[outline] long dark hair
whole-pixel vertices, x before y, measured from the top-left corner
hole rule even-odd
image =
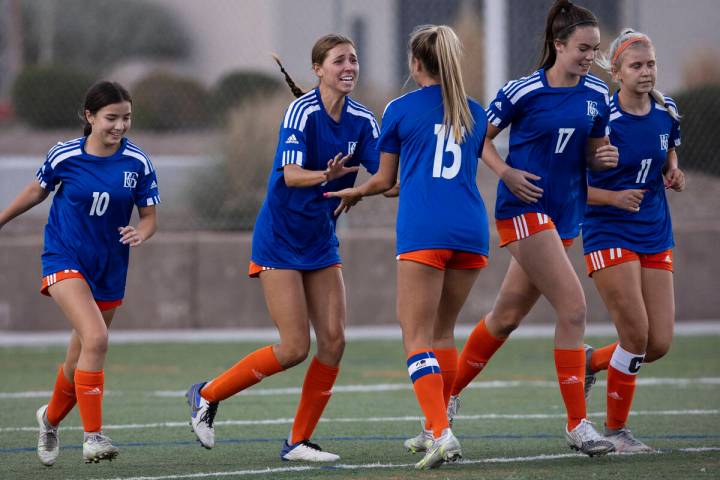
[[[539,64],[540,67],[547,69],[553,66],[557,57],[557,52],[554,43],[557,40],[564,42],[570,37],[577,27],[584,26],[598,26],[598,21],[594,14],[588,9],[575,5],[570,0],[557,0],[549,11],[546,22],[544,42]]]
[[[85,114],[86,110],[95,115],[99,110],[108,105],[125,101],[132,103],[132,100],[128,90],[118,83],[109,81],[99,81],[90,87],[86,93],[84,101],[79,112],[80,119],[84,122],[84,136],[88,136],[92,131],[92,127],[88,122]]]
[[[337,45],[348,44],[355,47],[354,42],[348,37],[338,34],[327,34],[317,40],[314,45],[311,52],[311,63],[321,65],[324,61],[329,51]],[[300,97],[308,92],[302,90],[295,82],[286,71],[278,55],[272,53],[272,56],[278,65],[291,91],[295,97]]]

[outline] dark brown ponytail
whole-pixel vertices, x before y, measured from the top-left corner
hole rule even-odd
[[[557,0],[551,8],[548,13],[545,30],[544,42],[539,64],[540,67],[547,69],[553,66],[556,60],[557,54],[554,44],[555,40],[566,41],[578,26],[598,26],[598,21],[594,14],[588,9],[575,5],[570,0]]]

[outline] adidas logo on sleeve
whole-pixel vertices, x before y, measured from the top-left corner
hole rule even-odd
[[[299,142],[294,134],[292,134],[286,139],[285,143],[288,144],[299,144]]]

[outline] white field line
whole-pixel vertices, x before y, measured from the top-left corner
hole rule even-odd
[[[566,413],[505,414],[490,413],[492,414],[458,415],[454,418],[462,420],[520,420],[566,418]],[[397,416],[393,417],[355,417],[321,418],[320,423],[377,423],[400,422],[417,422],[421,420],[421,416]],[[631,411],[631,416],[709,416],[720,415],[720,410],[716,409],[708,410],[649,410]],[[103,430],[128,430],[158,428],[188,428],[188,421],[182,422],[161,422],[141,424],[118,424],[103,425]],[[232,426],[282,425],[293,423],[293,418],[275,418],[273,419],[251,420],[230,420],[216,421],[213,425]],[[34,426],[31,427],[12,427],[0,428],[0,433],[7,432],[29,431],[36,432],[38,427]],[[588,417],[605,417],[605,412],[588,413]],[[63,427],[63,430],[81,430],[80,426]]]
[[[696,385],[720,385],[720,377],[676,378],[641,378],[637,379],[637,386],[666,386],[683,388]],[[540,387],[557,387],[557,381],[539,381],[528,380],[506,381],[498,380],[496,381],[483,381],[470,383],[466,388],[471,389],[490,389]],[[365,393],[398,391],[411,390],[411,384],[409,383],[356,385],[337,385],[333,387],[333,393]],[[243,396],[262,396],[295,395],[301,393],[301,387],[287,387],[285,388],[257,388],[245,390],[236,394]],[[22,392],[0,392],[0,399],[37,398],[48,398],[53,393],[49,391],[24,391]],[[185,396],[186,390],[158,390],[149,392],[146,394],[154,397],[173,398],[179,398]],[[123,396],[125,391],[106,390],[103,394],[111,396]],[[606,381],[601,380],[596,383],[601,387],[606,385]]]
[[[369,463],[371,464],[339,464],[324,466],[301,466],[255,469],[218,472],[202,472],[198,473],[154,476],[130,477],[96,478],[91,480],[162,480],[185,479],[234,476],[264,475],[277,473],[300,472],[315,470],[356,470],[402,468],[412,468],[414,464]],[[583,454],[565,454],[543,455],[516,457],[499,457],[483,459],[463,459],[458,465],[528,462],[554,460],[570,458],[584,458]],[[679,449],[675,451],[690,452],[698,452],[700,449]],[[661,455],[671,453],[661,451],[653,454],[635,454],[638,455]],[[720,448],[708,448],[701,451],[720,451]],[[622,454],[623,457],[634,454]]]
[[[170,343],[240,342],[275,341],[279,339],[277,332],[274,328],[246,328],[242,329],[191,329],[145,330],[110,330],[110,344]],[[32,332],[0,331],[0,347],[67,345],[70,332]],[[346,337],[348,341],[361,340],[401,339],[401,332],[398,325],[385,325],[383,326],[351,326],[346,329]],[[720,320],[709,320],[707,321],[685,321],[676,323],[674,334],[678,336],[720,335]],[[519,327],[513,334],[513,338],[553,338],[555,326],[526,324]],[[616,336],[615,328],[609,324],[589,324],[586,329],[586,336]],[[455,334],[458,339],[466,338],[475,326],[462,324],[456,327]]]

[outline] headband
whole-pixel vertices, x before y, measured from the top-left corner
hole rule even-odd
[[[633,44],[641,42],[644,43],[649,43],[649,38],[644,35],[637,35],[639,36],[634,36],[628,39],[621,43],[614,54],[612,58],[612,64],[614,65],[622,52]]]

